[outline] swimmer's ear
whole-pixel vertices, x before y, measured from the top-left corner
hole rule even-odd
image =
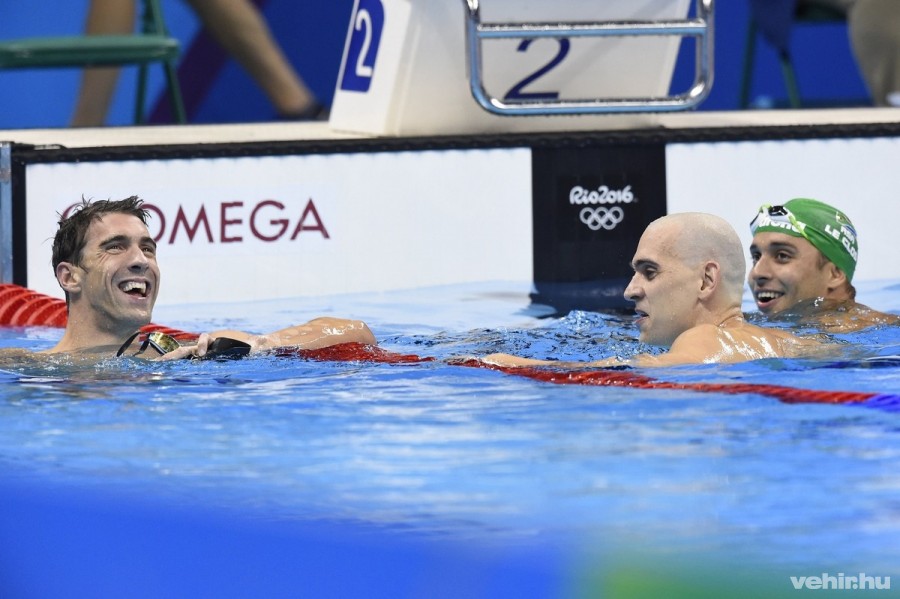
[[[845,273],[832,262],[827,261],[826,266],[828,277],[828,289],[831,291],[838,289],[844,286],[848,283]]]
[[[700,297],[707,297],[714,291],[718,284],[720,276],[719,264],[711,261],[704,264],[700,289]]]
[[[61,288],[68,293],[75,293],[80,291],[83,273],[82,269],[68,262],[60,262],[56,268],[56,278]]]

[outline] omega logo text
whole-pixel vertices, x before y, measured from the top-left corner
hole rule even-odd
[[[302,234],[318,233],[324,239],[331,238],[316,208],[314,201],[310,198],[301,210],[290,210],[281,202],[271,199],[261,200],[254,204],[246,204],[242,201],[221,202],[217,205],[213,204],[209,210],[204,203],[196,212],[188,212],[180,204],[173,215],[170,209],[165,210],[153,204],[146,203],[142,206],[151,214],[150,231],[155,241],[173,244],[179,241],[190,243],[204,239],[209,243],[243,243],[247,238],[269,243],[285,239],[294,241]],[[62,217],[67,218],[76,204],[64,210]]]

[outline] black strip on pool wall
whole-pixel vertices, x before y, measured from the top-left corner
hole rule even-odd
[[[28,283],[27,276],[27,239],[26,194],[26,178],[25,174],[26,164],[15,160],[15,146],[12,152],[11,176],[12,198],[12,283],[26,287]],[[52,257],[47,255],[47,267],[51,269]]]
[[[630,262],[642,232],[650,222],[667,213],[665,143],[559,148],[535,148],[532,153],[533,264],[535,290],[531,297],[533,302],[551,306],[561,315],[573,310],[628,309],[631,304],[624,299],[623,292],[632,275]]]
[[[900,122],[845,124],[730,126],[672,129],[662,128],[634,129],[614,131],[582,131],[441,136],[397,137],[368,137],[348,139],[320,139],[284,141],[201,142],[190,144],[133,145],[67,148],[60,146],[15,143],[12,159],[29,164],[66,162],[91,162],[115,160],[158,160],[188,158],[246,157],[407,151],[454,150],[524,147],[536,149],[544,148],[610,146],[617,147],[646,144],[697,143],[900,137]]]

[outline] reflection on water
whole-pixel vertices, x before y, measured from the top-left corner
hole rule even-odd
[[[686,550],[764,557],[776,563],[809,562],[820,568],[891,568],[897,563],[900,424],[895,413],[843,405],[785,405],[767,397],[639,388],[559,386],[489,371],[445,364],[443,358],[500,351],[573,360],[632,355],[648,349],[637,344],[627,316],[575,312],[562,319],[540,319],[505,294],[465,304],[472,316],[459,317],[457,304],[435,310],[423,301],[417,313],[409,296],[402,319],[394,312],[397,298],[383,297],[384,308],[369,304],[370,324],[387,349],[439,358],[434,362],[404,365],[317,362],[264,356],[233,362],[148,363],[135,360],[102,360],[95,364],[20,365],[0,372],[0,468],[5,476],[65,481],[199,505],[236,508],[266,519],[349,520],[429,536],[504,542],[550,535],[589,545],[597,538],[606,547],[650,547],[673,554]],[[896,328],[881,328],[835,338],[851,351],[841,363],[774,360],[728,366],[690,366],[653,371],[654,378],[691,382],[781,384],[813,389],[894,392],[900,391],[900,366],[867,367],[864,357],[898,355],[900,336]],[[2,345],[50,346],[52,331],[0,331]],[[442,314],[457,325],[438,328]],[[285,317],[278,308],[262,320]]]

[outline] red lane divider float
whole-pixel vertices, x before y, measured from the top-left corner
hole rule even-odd
[[[65,300],[38,293],[18,285],[10,284],[0,284],[0,326],[10,326],[19,327],[30,326],[65,327],[67,320],[67,312]],[[170,335],[180,341],[195,340],[199,335],[151,323],[141,328],[142,332],[162,332]]]
[[[436,359],[429,357],[423,357],[412,354],[402,354],[394,352],[375,346],[367,345],[355,342],[350,342],[317,349],[280,348],[275,350],[275,355],[282,357],[296,357],[320,361],[354,361],[399,364],[432,362]]]
[[[860,403],[875,400],[883,402],[892,398],[900,402],[900,396],[875,393],[815,390],[776,385],[744,383],[683,383],[663,381],[632,372],[620,370],[590,370],[564,371],[547,368],[525,367],[506,367],[486,364],[476,360],[467,360],[460,365],[484,368],[551,383],[639,388],[644,389],[664,389],[683,390],[734,395],[747,393],[758,394],[775,398],[784,403]]]
[[[471,359],[454,363],[461,366],[479,367],[550,383],[639,388],[644,389],[669,389],[733,395],[749,393],[772,397],[784,403],[864,404],[880,408],[900,411],[900,395],[874,393],[815,390],[776,385],[743,383],[684,383],[661,381],[645,375],[623,370],[590,370],[562,371],[549,368],[521,367],[500,367]],[[0,284],[0,326],[41,326],[64,327],[66,323],[66,307],[64,301],[31,291],[18,285]],[[347,343],[313,350],[290,348],[276,350],[276,356],[293,357],[322,361],[353,361],[398,364],[433,362],[434,358],[393,352],[378,347],[355,343]],[[150,323],[140,330],[148,332],[159,331],[166,333],[181,341],[197,339],[197,334]]]
[[[744,383],[683,383],[664,381],[626,370],[608,370],[600,369],[565,371],[551,368],[525,367],[506,367],[487,364],[475,359],[454,362],[455,365],[488,369],[549,383],[649,389],[669,389],[733,395],[738,394],[756,394],[774,398],[784,403],[864,404],[885,409],[900,410],[900,395],[875,393],[816,390],[777,385]],[[276,355],[327,361],[353,361],[387,363],[409,363],[432,362],[435,358],[425,358],[409,354],[398,354],[376,347],[355,343],[348,343],[315,350],[298,350],[287,348],[278,351]]]
[[[18,285],[6,284],[0,284],[0,326],[39,326],[64,327],[66,322],[66,308],[65,301],[31,291]]]

